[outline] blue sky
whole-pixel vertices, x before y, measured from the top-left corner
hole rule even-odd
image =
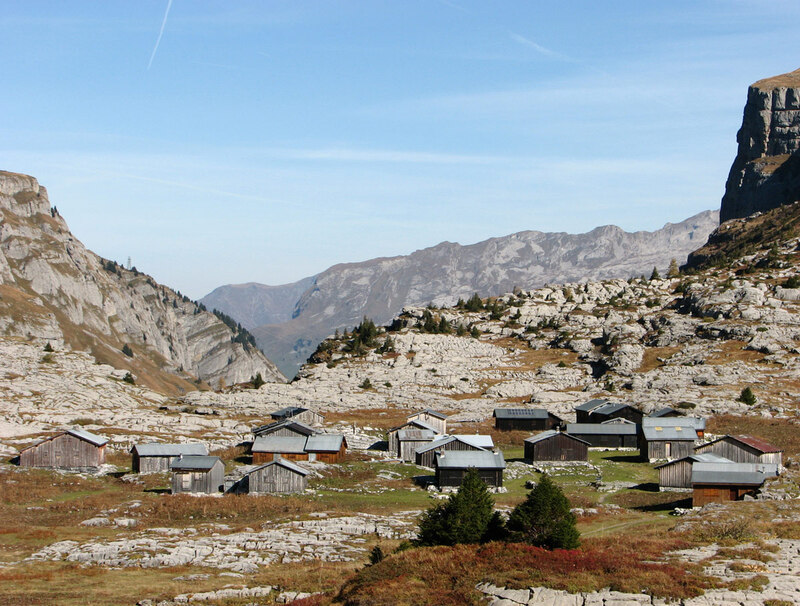
[[[800,67],[800,3],[792,1],[626,2],[468,2],[459,0],[378,2],[214,2],[169,0],[41,2],[3,2],[0,48],[5,84],[0,104],[0,168],[37,176],[77,237],[98,254],[123,262],[127,259],[159,280],[197,299],[221,284],[254,281],[272,284],[294,281],[337,263],[408,253],[447,240],[466,244],[523,230],[583,232],[606,223],[648,231],[718,205],[734,152],[748,83]]]

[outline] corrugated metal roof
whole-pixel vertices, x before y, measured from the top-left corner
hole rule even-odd
[[[216,463],[221,461],[220,457],[212,456],[184,456],[174,460],[170,466],[170,470],[210,470]]]
[[[462,434],[460,435],[452,435],[443,437],[436,440],[427,445],[417,448],[415,452],[421,453],[440,448],[454,441],[460,441],[476,448],[487,449],[493,448],[494,444],[491,436],[478,434]]]
[[[439,430],[435,427],[423,421],[415,419],[407,422],[399,426],[389,429],[387,433],[398,431],[409,426],[413,426],[417,427],[421,429],[425,429],[433,431],[437,434],[440,434]]]
[[[637,431],[637,425],[630,423],[613,423],[609,424],[599,423],[577,423],[573,424],[567,424],[566,433],[573,435],[636,435]]]
[[[547,410],[539,408],[495,408],[493,414],[493,416],[497,418],[504,418],[545,419],[549,418],[549,414]]]
[[[76,429],[69,429],[65,432],[74,436],[89,442],[99,447],[105,445],[108,441],[108,439],[102,437],[84,430]]]
[[[253,452],[282,453],[287,453],[300,454],[305,452],[305,447],[307,438],[303,436],[285,436],[263,435],[257,437],[254,441],[251,450]]]
[[[290,428],[304,435],[312,435],[317,432],[311,427],[297,420],[287,419],[288,420],[278,421],[257,427],[252,430],[253,435],[266,435],[285,427]]]
[[[698,417],[665,417],[659,418],[647,417],[643,418],[642,423],[643,428],[659,426],[664,427],[690,427],[696,430],[705,430],[706,424],[706,419]]]
[[[280,458],[261,465],[248,471],[248,475],[270,466],[276,465],[281,466],[301,475],[305,476],[309,474],[309,471],[292,462],[282,458]]]
[[[418,415],[425,414],[444,420],[448,418],[448,416],[432,409],[425,409],[425,410],[409,415],[408,419],[412,419],[414,417]]]
[[[697,431],[692,425],[665,425],[643,426],[642,431],[645,440],[650,441],[659,441],[663,440],[676,441],[695,441],[697,438]]]
[[[761,485],[766,478],[777,476],[777,464],[766,464],[719,462],[714,463],[702,462],[695,462],[692,467],[692,484],[734,485]]]
[[[131,449],[131,453],[135,450],[140,457],[155,456],[155,457],[164,456],[168,456],[172,457],[182,455],[186,456],[190,455],[197,456],[201,456],[208,455],[208,449],[204,444],[198,443],[172,444],[150,443],[145,444],[137,444]]]
[[[586,412],[590,412],[595,409],[608,403],[608,400],[602,399],[593,399],[580,405],[575,407],[574,410],[579,411]]]
[[[606,404],[592,411],[591,410],[592,414],[596,414],[607,415],[615,413],[623,409],[628,408],[634,408],[628,404],[616,403],[606,403]]]
[[[344,440],[344,436],[339,434],[320,434],[308,437],[305,449],[308,452],[334,452],[339,451],[343,444]]]
[[[694,464],[699,462],[706,463],[730,463],[731,461],[724,457],[711,453],[704,453],[700,454],[694,454],[655,466],[655,470],[682,462],[690,461]]]
[[[634,421],[620,417],[617,417],[600,422],[600,424],[606,425],[609,424],[630,424],[635,425]]]
[[[433,440],[436,434],[432,430],[412,429],[405,429],[397,432],[397,437],[399,441],[409,440],[412,441]]]
[[[664,417],[671,414],[680,414],[680,412],[670,407],[664,407],[650,414],[649,417],[653,417],[657,418],[660,417]]]
[[[480,469],[504,469],[506,465],[501,451],[496,453],[489,451],[468,451],[446,450],[435,454],[435,466],[443,469],[464,468],[468,468],[472,467]]]
[[[534,436],[531,436],[523,441],[531,444],[540,442],[549,439],[562,433],[556,430],[548,430],[540,433]],[[573,435],[565,434],[563,434],[572,439],[588,445],[589,443]]]
[[[302,407],[291,406],[269,413],[273,418],[280,419],[287,419],[293,417],[309,410],[309,409]],[[317,415],[321,414],[314,411],[309,411]]]
[[[756,449],[763,453],[775,453],[782,452],[782,450],[767,442],[759,438],[746,435],[729,436],[730,437]]]

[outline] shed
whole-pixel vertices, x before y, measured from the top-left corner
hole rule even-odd
[[[529,462],[546,461],[587,461],[589,442],[575,436],[554,430],[549,430],[528,438],[524,442],[524,458]]]
[[[402,429],[397,432],[398,450],[396,454],[402,461],[413,461],[415,458],[415,453],[418,448],[425,446],[432,442],[435,438],[436,434],[432,430],[414,429]]]
[[[566,433],[588,442],[591,447],[622,448],[636,448],[638,444],[638,426],[633,423],[579,423],[567,425]]]
[[[258,436],[253,443],[252,447],[253,463],[258,464],[266,463],[279,458],[284,458],[295,461],[302,460],[308,460],[308,455],[305,450],[306,442],[308,438],[304,436],[284,436],[267,435],[263,436]]]
[[[698,462],[693,465],[692,472],[693,507],[700,507],[713,502],[722,502],[740,500],[746,495],[754,495],[766,479],[777,475],[778,467],[774,464],[746,463],[702,463]]]
[[[105,447],[108,441],[107,439],[84,430],[74,429],[69,429],[52,436],[47,437],[20,451],[20,466],[58,469],[91,470],[96,469],[105,463]]]
[[[207,448],[204,444],[198,443],[172,444],[151,443],[134,445],[131,450],[132,458],[132,469],[134,473],[145,473],[168,472],[170,468],[170,463],[176,458],[182,456],[204,456],[209,454]]]
[[[671,417],[657,418],[648,417],[643,419],[640,440],[640,450],[642,458],[649,461],[664,459],[670,460],[684,458],[693,453],[696,441],[704,435],[705,419],[694,417],[670,418]]]
[[[270,435],[289,436],[306,436],[313,435],[317,431],[308,425],[302,422],[292,419],[282,421],[278,421],[257,427],[252,430],[254,436]]]
[[[506,466],[503,456],[501,452],[482,451],[437,451],[434,462],[436,474],[436,482],[439,487],[452,486],[460,486],[467,471],[471,468],[476,468],[480,476],[489,486],[501,487],[503,483],[503,471]]]
[[[312,425],[321,425],[324,421],[324,416],[319,413],[303,407],[290,406],[270,413],[270,416],[276,421],[281,421],[291,419]]]
[[[411,420],[399,426],[390,429],[387,431],[388,453],[399,453],[398,432],[404,429],[417,429],[433,431],[436,435],[440,435],[436,427],[426,422],[418,420]]]
[[[782,451],[776,447],[759,438],[745,435],[727,435],[712,441],[695,447],[695,453],[712,453],[717,454],[737,463],[765,463],[776,464],[779,469],[782,464]]]
[[[678,417],[683,416],[681,412],[677,410],[670,407],[664,407],[653,412],[648,416],[653,418],[674,417]]]
[[[693,454],[658,465],[654,468],[659,471],[659,489],[691,489],[692,468],[695,463],[730,463],[728,459],[712,453],[704,454]]]
[[[337,463],[341,462],[346,454],[347,444],[345,437],[340,434],[319,434],[312,436],[308,436],[305,448],[308,460],[312,461],[316,460],[327,463]]]
[[[591,422],[590,419],[591,412],[609,403],[609,401],[605,399],[592,399],[574,408],[576,415],[576,419],[577,423],[587,423]]]
[[[538,408],[496,408],[493,413],[495,420],[495,427],[499,430],[522,430],[526,431],[547,430],[552,429],[559,426],[563,423],[562,419],[544,409]]]
[[[215,494],[221,492],[224,482],[224,466],[220,458],[215,456],[183,456],[173,460],[170,466],[172,473],[172,493]]]
[[[277,459],[259,466],[247,473],[248,483],[248,493],[255,494],[295,493],[304,491],[307,487],[307,477],[309,472],[298,465],[285,459]]]
[[[624,419],[640,425],[643,418],[643,412],[627,404],[615,403],[608,403],[594,409],[588,414],[590,423],[601,423],[605,421],[616,419]]]
[[[435,454],[439,452],[452,450],[457,451],[472,451],[491,450],[495,447],[491,436],[476,434],[466,434],[462,435],[453,435],[440,438],[432,442],[417,449],[415,455],[415,464],[433,469],[435,461]]]
[[[443,434],[447,433],[447,420],[448,416],[443,413],[430,409],[425,409],[425,410],[414,413],[407,417],[407,421],[421,421],[433,427],[439,434]]]

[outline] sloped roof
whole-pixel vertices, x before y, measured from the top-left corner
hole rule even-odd
[[[283,467],[291,471],[305,476],[309,474],[309,471],[292,462],[282,458],[265,463],[248,471],[248,475],[268,467],[275,465]]]
[[[344,435],[338,434],[318,434],[313,436],[308,436],[305,448],[305,452],[334,452],[339,451],[345,441]]]
[[[663,463],[653,468],[658,469],[682,462],[691,461],[692,464],[701,462],[704,463],[727,463],[732,461],[722,456],[711,453],[703,453],[699,454],[694,454],[684,457]]]
[[[457,435],[451,435],[442,437],[434,441],[427,445],[422,446],[416,449],[417,454],[441,448],[455,441],[459,441],[474,447],[482,449],[490,449],[495,447],[491,436],[478,434],[459,434]]]
[[[170,465],[170,470],[201,470],[206,471],[212,469],[217,462],[221,462],[221,458],[214,456],[185,456],[175,459]]]
[[[769,477],[777,476],[777,464],[738,463],[726,462],[709,463],[698,462],[693,464],[691,480],[693,484],[736,485],[761,485]]]
[[[434,466],[443,469],[464,469],[472,467],[480,469],[504,469],[506,466],[502,452],[480,451],[468,451],[446,450],[448,451],[436,452]]]
[[[602,399],[593,399],[580,405],[575,407],[574,410],[584,412],[590,412],[608,403],[608,400]]]
[[[653,418],[664,417],[673,414],[681,415],[680,411],[677,410],[670,407],[665,407],[655,411],[648,416]]]
[[[433,440],[436,434],[432,430],[414,429],[404,429],[397,432],[397,437],[399,441],[407,440],[412,441]]]
[[[566,428],[566,433],[574,435],[637,435],[637,425],[632,423],[576,423],[574,424],[568,424]]]
[[[555,430],[548,430],[540,433],[534,436],[525,439],[524,442],[531,444],[537,443],[554,437],[563,433]],[[584,440],[573,435],[566,433],[562,434],[569,438],[585,444],[590,445],[589,443]]]
[[[152,443],[134,445],[130,452],[135,452],[141,457],[160,457],[165,456],[171,457],[183,455],[187,456],[191,455],[196,456],[201,456],[208,455],[208,450],[205,444],[197,443],[173,444]]]
[[[592,414],[608,415],[613,414],[627,408],[639,410],[628,404],[616,403],[607,403],[602,406],[598,408],[591,411]]]
[[[449,416],[429,408],[415,413],[413,413],[407,417],[409,420],[418,415],[425,414],[429,415],[442,420],[446,420]]]
[[[643,437],[648,441],[660,441],[664,440],[673,441],[695,441],[697,438],[697,430],[691,424],[673,425],[664,424],[662,425],[650,425],[642,427]]]
[[[305,447],[307,439],[305,436],[277,436],[269,434],[258,436],[254,441],[251,450],[253,452],[282,453],[301,454],[305,452]]]
[[[423,421],[417,420],[419,419],[415,419],[406,422],[396,427],[389,429],[387,433],[392,433],[400,430],[409,426],[414,426],[420,429],[424,429],[433,431],[437,434],[440,434],[439,430],[435,427]]]
[[[532,419],[549,419],[550,414],[547,410],[539,408],[495,408],[492,416],[499,418]]]
[[[78,429],[69,429],[65,432],[91,443],[99,447],[105,445],[108,441],[108,439],[89,432],[84,430]]]
[[[691,427],[697,431],[705,430],[706,424],[706,419],[701,417],[685,416],[687,417],[646,417],[642,419],[642,427],[653,427],[657,426],[666,427]]]
[[[763,453],[778,453],[783,451],[762,439],[746,435],[738,435],[734,436],[728,436],[756,449]]]
[[[288,428],[293,430],[300,434],[307,436],[312,435],[317,432],[313,428],[299,421],[291,419],[287,419],[282,421],[278,421],[257,427],[252,430],[253,435],[267,435],[282,428]]]

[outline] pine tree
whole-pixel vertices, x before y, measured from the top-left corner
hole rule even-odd
[[[751,406],[755,405],[757,402],[757,398],[752,390],[749,386],[743,389],[738,400],[739,401]]]
[[[462,484],[457,493],[444,502],[438,503],[423,513],[419,525],[419,534],[415,544],[422,546],[479,543],[497,539],[502,527],[502,519],[493,511],[494,501],[485,482],[481,479],[477,470],[471,467],[465,475]]]
[[[570,512],[570,503],[558,486],[545,473],[540,481],[529,493],[526,499],[511,512],[507,525],[510,541],[523,542],[549,549],[573,549],[579,546],[579,533],[576,527],[576,519],[574,514]]]
[[[654,267],[650,277],[650,280],[660,280],[661,278],[660,274],[657,269],[658,268]]]
[[[129,357],[133,357],[133,352],[129,344],[125,343],[127,344],[124,344],[121,350],[123,354]]]
[[[680,271],[676,259],[672,258],[668,269],[667,276],[669,278],[676,278],[680,277]]]
[[[266,383],[262,376],[260,372],[257,372],[255,376],[251,377],[250,381],[254,389],[258,389]]]
[[[483,303],[481,299],[477,293],[474,293],[466,303],[464,306],[465,310],[471,312],[477,312],[483,309]]]

